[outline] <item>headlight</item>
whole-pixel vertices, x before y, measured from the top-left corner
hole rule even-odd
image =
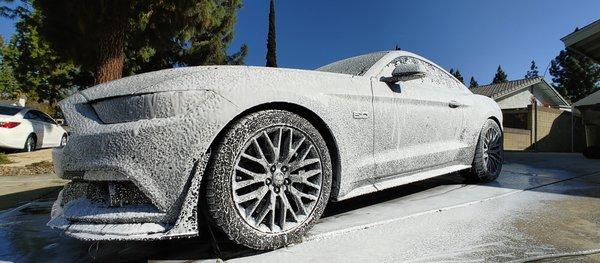
[[[192,90],[190,91],[174,91],[135,95],[110,98],[92,102],[91,104],[101,121],[108,124],[130,122],[144,119],[167,118],[177,116],[188,112],[189,108],[203,102],[208,96],[215,95],[211,92],[206,90]]]

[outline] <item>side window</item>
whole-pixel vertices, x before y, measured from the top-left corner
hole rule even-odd
[[[31,120],[35,120],[35,115],[31,112],[33,111],[29,111],[25,114],[24,119]]]
[[[460,89],[460,84],[455,81],[455,80],[442,70],[435,66],[423,60],[417,59],[422,66],[426,69],[427,73],[427,77],[432,84],[437,87],[449,89]]]
[[[41,121],[52,124],[56,124],[55,123],[50,117],[45,114],[46,113],[40,112],[39,111],[37,112],[36,113]]]
[[[383,68],[379,75],[382,76],[391,76],[393,71],[397,65],[402,64],[416,64],[420,63],[415,58],[406,56],[402,56],[394,59]]]
[[[425,70],[427,74],[425,78],[421,79],[424,84],[428,84],[435,87],[445,88],[452,89],[458,89],[463,90],[462,85],[455,80],[446,73],[437,67],[427,62],[417,58],[404,56],[395,59],[385,67],[382,71],[382,76],[390,75],[396,65],[401,64],[418,64],[422,66]]]

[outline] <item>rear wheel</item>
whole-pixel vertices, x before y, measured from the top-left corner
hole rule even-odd
[[[206,199],[208,211],[217,227],[221,230],[232,240],[242,245],[256,249],[273,249],[301,241],[301,239],[321,215],[329,198],[332,180],[331,160],[325,141],[314,126],[304,118],[290,112],[279,110],[268,110],[251,114],[234,123],[213,150],[214,155],[207,170],[206,181]]]
[[[62,147],[66,145],[68,138],[67,139],[67,134],[64,134],[61,139],[60,144],[59,146]]]
[[[29,135],[25,143],[23,150],[26,152],[31,152],[35,150],[36,146],[36,139],[34,135],[32,134],[30,135]]]
[[[503,150],[503,135],[499,125],[494,121],[488,118],[481,131],[475,151],[474,159],[470,170],[464,172],[465,177],[466,177],[472,181],[484,183],[494,181],[499,175],[501,171],[504,157]]]

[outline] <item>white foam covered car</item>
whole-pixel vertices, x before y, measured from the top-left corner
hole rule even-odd
[[[67,141],[67,132],[53,119],[44,113],[40,111],[21,107],[13,106],[0,105],[0,148],[11,149],[19,149],[29,152],[39,148],[57,147],[65,145]]]
[[[255,249],[272,249],[296,242],[316,223],[328,202],[341,200],[408,183],[458,171],[475,182],[490,182],[499,175],[502,164],[502,116],[499,106],[489,98],[473,94],[461,83],[433,62],[409,52],[389,51],[358,56],[324,66],[315,71],[241,66],[208,66],[170,69],[125,78],[96,86],[75,94],[61,102],[61,107],[72,129],[70,143],[54,152],[54,163],[59,176],[72,181],[64,188],[54,206],[50,226],[64,230],[67,235],[88,240],[144,240],[194,236],[207,224],[214,226],[235,242]]]

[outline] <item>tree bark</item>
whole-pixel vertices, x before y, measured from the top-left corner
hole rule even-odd
[[[124,44],[126,23],[119,21],[114,21],[114,23],[110,23],[110,25],[106,25],[100,34],[98,42],[97,64],[94,71],[95,81],[94,85],[121,78],[122,76],[124,64]]]

